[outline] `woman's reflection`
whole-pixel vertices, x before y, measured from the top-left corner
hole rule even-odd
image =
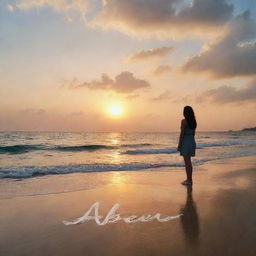
[[[185,239],[186,244],[190,247],[193,246],[197,246],[199,241],[199,221],[195,202],[193,201],[192,192],[192,186],[187,186],[187,197],[186,204],[181,209],[181,213],[183,214],[180,219],[183,230],[184,231]]]

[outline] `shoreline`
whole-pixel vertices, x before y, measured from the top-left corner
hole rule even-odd
[[[151,174],[152,173],[167,173],[168,176],[172,176],[175,173],[183,173],[185,179],[185,167],[179,166],[174,167],[164,167],[152,168],[137,170],[106,171],[84,172],[78,172],[62,174],[51,174],[34,176],[27,178],[4,178],[0,179],[0,200],[26,196],[33,196],[57,194],[74,192],[92,189],[96,189],[103,186],[125,182],[127,185],[130,182],[141,183],[146,185],[151,184],[152,180],[147,177],[147,173]],[[193,175],[197,172],[208,168],[207,165],[217,165],[225,162],[229,163],[237,160],[246,158],[249,162],[250,160],[256,158],[256,156],[239,156],[241,157],[226,158],[224,159],[210,160],[198,165],[194,165]],[[165,184],[165,180],[162,180],[161,186]],[[88,178],[90,182],[87,182]],[[37,186],[34,186],[36,182]],[[56,187],[57,182],[58,186]]]

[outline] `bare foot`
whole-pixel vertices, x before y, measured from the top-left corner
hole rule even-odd
[[[184,180],[184,181],[180,183],[183,185],[188,185],[190,186],[194,183],[192,181]]]

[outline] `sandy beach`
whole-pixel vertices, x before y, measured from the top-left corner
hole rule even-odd
[[[192,190],[179,184],[185,177],[184,168],[132,171],[56,175],[52,175],[27,179],[23,186],[24,196],[13,196],[14,182],[7,179],[1,181],[1,194],[5,193],[5,198],[0,199],[0,255],[88,255],[212,255],[236,255],[251,256],[255,255],[256,247],[255,241],[256,233],[256,156],[236,158],[209,162],[194,168],[194,184]],[[63,220],[73,220],[82,216],[95,202],[99,202],[99,214],[105,216],[114,204],[119,203],[118,213],[125,216],[161,213],[162,216],[175,216],[182,213],[181,217],[165,222],[154,221],[129,223],[121,221],[100,226],[93,219],[78,225],[64,225]],[[53,193],[41,195],[28,195],[32,191],[42,191],[44,185],[48,184],[48,189],[56,183],[57,179],[63,179],[76,185],[79,191],[60,193]],[[15,181],[19,190],[19,181]]]

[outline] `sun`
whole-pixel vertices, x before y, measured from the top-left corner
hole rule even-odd
[[[108,113],[112,116],[114,117],[118,117],[122,115],[123,111],[122,107],[121,106],[117,104],[112,104],[114,105],[110,105],[108,109]]]

